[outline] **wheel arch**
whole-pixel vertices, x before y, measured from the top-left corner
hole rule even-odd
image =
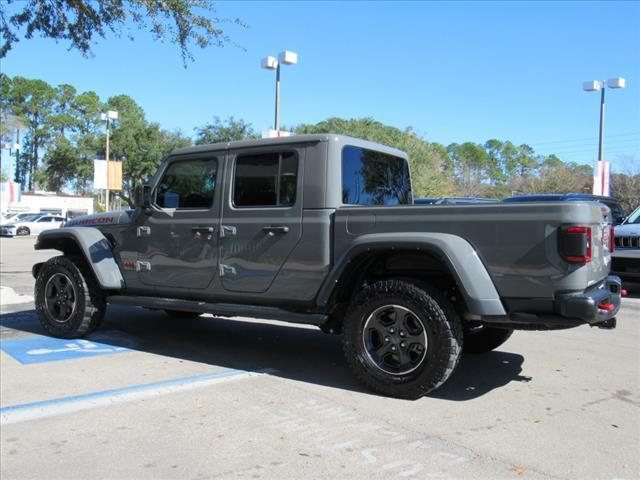
[[[453,283],[462,296],[465,312],[472,315],[507,315],[498,293],[484,265],[471,245],[464,239],[456,235],[440,233],[410,233],[377,234],[363,235],[354,240],[346,251],[339,257],[318,294],[317,302],[320,307],[331,307],[347,300],[371,274],[380,278],[410,278],[417,280],[446,283]],[[382,266],[381,272],[375,273]]]
[[[125,285],[123,277],[112,250],[111,245],[101,231],[93,227],[61,227],[63,228],[48,230],[40,233],[34,246],[35,250],[54,249],[62,252],[66,255],[77,255],[82,256],[93,273],[100,287],[107,290],[122,289]],[[36,277],[43,263],[36,263],[32,269],[32,274]]]

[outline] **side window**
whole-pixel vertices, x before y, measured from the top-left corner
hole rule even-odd
[[[343,203],[351,205],[404,205],[412,203],[412,196],[408,164],[406,160],[402,158],[376,151],[353,146],[344,146],[342,154],[342,189]]]
[[[298,158],[296,152],[285,152],[281,153],[269,153],[237,156],[234,175],[233,198],[234,207],[285,207],[294,205],[296,200],[297,175],[298,167]]]
[[[156,204],[163,208],[210,208],[213,202],[216,185],[218,163],[217,158],[205,159],[178,161],[171,164],[164,173],[156,189]]]
[[[42,223],[51,222],[52,220],[52,218],[50,217],[45,217],[38,220],[37,221],[38,223]]]

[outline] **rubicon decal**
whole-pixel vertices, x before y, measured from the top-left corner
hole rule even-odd
[[[88,218],[71,221],[67,222],[67,225],[98,225],[111,224],[116,221],[116,217],[98,217],[96,218]]]

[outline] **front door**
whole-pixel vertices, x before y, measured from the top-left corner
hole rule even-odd
[[[302,182],[305,148],[286,147],[257,150],[253,149],[236,151],[228,155],[228,178],[226,184],[230,187],[229,200],[224,202],[221,230],[221,263],[222,286],[228,291],[265,293],[302,236]]]
[[[172,289],[204,289],[212,282],[218,270],[218,249],[220,189],[218,185],[218,176],[222,169],[224,152],[201,155],[191,155],[171,159],[166,165],[152,194],[153,202],[146,216],[140,215],[141,221],[135,226],[140,248],[136,269],[143,284],[159,287],[168,287]]]

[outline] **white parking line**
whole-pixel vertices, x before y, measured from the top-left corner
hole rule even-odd
[[[14,405],[0,408],[0,426],[70,413],[128,402],[206,387],[217,384],[230,382],[268,374],[273,370],[248,371],[231,369],[226,369],[221,371],[205,374],[146,384],[142,384],[96,392],[88,394],[60,398],[37,402]]]
[[[4,286],[0,286],[0,305],[22,304],[27,303],[33,302],[33,297],[28,295],[22,295],[15,292],[13,288]]]

